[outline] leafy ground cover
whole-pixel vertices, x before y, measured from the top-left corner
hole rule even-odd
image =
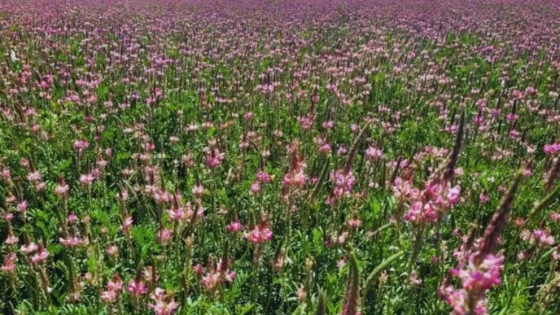
[[[560,5],[552,1],[467,1],[217,0],[7,1],[0,4],[0,309],[3,314],[407,314],[559,314],[560,252],[557,242],[560,230],[559,53]]]

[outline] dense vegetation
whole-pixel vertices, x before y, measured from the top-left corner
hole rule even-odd
[[[0,5],[0,266],[0,311],[4,314],[452,314],[528,314],[551,315],[560,313],[560,250],[556,241],[560,231],[560,148],[559,135],[560,5],[550,1],[484,1],[200,0],[86,0],[9,0]]]

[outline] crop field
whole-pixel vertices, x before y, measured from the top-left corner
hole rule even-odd
[[[560,2],[539,0],[402,0],[4,0],[0,2],[0,314],[73,315],[118,315],[122,314],[303,315],[559,315],[560,310]]]

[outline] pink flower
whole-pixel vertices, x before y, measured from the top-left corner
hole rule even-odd
[[[151,299],[154,300],[154,303],[147,304],[149,308],[153,309],[156,315],[172,315],[179,305],[174,300],[171,296],[165,294],[164,290],[160,288],[156,288],[155,293],[151,295]]]
[[[112,280],[107,283],[107,288],[109,291],[113,291],[118,293],[119,292],[121,291],[123,286],[123,282],[119,276],[119,275],[115,273],[112,278]]]
[[[393,192],[394,195],[397,200],[403,200],[408,197],[411,193],[413,189],[411,182],[409,180],[405,181],[403,181],[399,176],[397,179],[396,177],[394,184],[392,188]]]
[[[347,150],[345,146],[343,145],[342,145],[338,148],[337,153],[339,155],[345,155],[347,152]]]
[[[28,255],[34,253],[38,248],[38,247],[35,243],[31,242],[31,243],[26,244],[21,247],[20,250],[23,254]]]
[[[382,156],[382,152],[381,150],[374,147],[368,147],[365,154],[367,159],[373,161],[380,159]]]
[[[252,195],[253,195],[257,194],[261,192],[261,185],[259,181],[254,181],[249,190],[249,194]]]
[[[236,221],[232,221],[229,225],[228,223],[227,228],[228,232],[232,233],[236,233],[242,230],[243,228],[242,224],[238,221],[234,220]]]
[[[415,222],[423,220],[422,219],[422,212],[423,206],[422,202],[418,201],[416,202],[410,206],[408,214],[404,218],[408,221]]]
[[[41,244],[39,244],[38,247],[36,254],[31,257],[31,262],[34,264],[39,264],[46,261],[49,255],[49,254],[45,247]]]
[[[544,146],[543,150],[545,154],[554,155],[560,152],[560,143],[556,143],[552,144],[548,144]]]
[[[482,193],[480,193],[479,196],[480,201],[482,204],[486,203],[490,200],[489,196],[486,195]]]
[[[132,226],[134,221],[133,221],[132,217],[128,217],[122,222],[124,223],[120,226],[120,230],[124,233],[128,233],[128,232]]]
[[[4,272],[5,273],[11,273],[15,271],[16,267],[15,262],[16,264],[17,259],[17,255],[13,252],[9,252],[11,253],[7,253],[4,257],[4,262],[2,266],[0,267],[0,271]]]
[[[74,143],[74,150],[78,152],[80,154],[84,152],[89,146],[89,143],[85,141],[81,140],[76,140]]]
[[[155,189],[153,197],[154,199],[157,203],[162,204],[170,202],[174,199],[173,198],[172,194],[171,194],[164,189]]]
[[[85,186],[89,186],[95,181],[95,177],[90,173],[86,173],[88,174],[82,174],[80,177],[80,183]]]
[[[334,197],[339,198],[346,196],[346,197],[350,196],[352,189],[356,182],[356,178],[353,175],[352,171],[346,171],[342,169],[337,169],[330,174],[330,178],[332,182],[334,182],[335,187],[333,193]]]
[[[205,210],[201,204],[197,202],[198,203],[194,206],[197,208],[193,209],[190,202],[188,202],[184,205],[184,209],[186,216],[186,217],[190,223],[194,223],[197,219],[205,217],[204,216],[204,210]]]
[[[362,225],[362,221],[360,219],[356,218],[352,218],[347,221],[348,226],[353,228],[357,228],[361,226]]]
[[[289,172],[285,174],[282,184],[284,186],[301,187],[305,186],[308,177],[304,173],[306,166],[305,161],[296,160],[293,164],[293,168]],[[288,150],[292,150],[290,147]]]
[[[39,191],[45,191],[46,189],[46,184],[45,182],[41,182],[36,185],[36,189]]]
[[[345,244],[346,241],[349,234],[346,230],[345,232],[341,233],[339,237],[337,239],[337,243],[341,245]]]
[[[257,174],[257,180],[258,180],[263,183],[269,183],[271,181],[271,177],[268,173],[261,171],[260,170]]]
[[[114,257],[116,257],[118,254],[119,250],[118,246],[115,245],[111,245],[106,251],[107,255]]]
[[[195,196],[200,196],[202,195],[204,191],[204,187],[200,184],[196,184],[193,188],[192,190],[192,194]]]
[[[186,219],[186,215],[182,208],[180,207],[173,208],[166,211],[168,215],[170,221],[174,221],[181,222],[185,220]]]
[[[29,167],[30,163],[29,165],[29,160],[25,158],[22,158],[20,161],[20,165],[25,168]]]
[[[40,171],[36,171],[29,173],[27,176],[27,180],[32,183],[37,183],[41,181],[41,176],[39,172]]]
[[[1,218],[7,221],[11,221],[12,220],[14,216],[13,217],[13,213],[7,212],[3,212],[5,213],[0,214],[0,218]]]
[[[202,278],[201,282],[204,287],[207,291],[212,292],[219,286],[217,285],[224,283],[224,281],[229,283],[233,282],[237,275],[236,272],[228,270],[232,260],[225,261],[225,262],[220,259],[217,265],[212,266],[210,269],[211,271]],[[198,266],[199,269],[197,273],[202,274],[203,270],[202,266]]]
[[[78,217],[75,213],[71,213],[67,218],[67,223],[72,224],[73,224],[77,222],[79,218]]]
[[[467,291],[461,289],[456,291],[449,287],[445,289],[440,289],[441,294],[445,299],[448,304],[453,307],[452,315],[465,315],[469,314],[470,310],[469,301],[469,296]],[[486,305],[486,300],[482,299],[477,301],[471,314],[476,315],[483,315],[487,314]]]
[[[198,274],[202,274],[204,271],[204,267],[200,264],[198,264],[192,267],[195,273]]]
[[[319,147],[319,151],[322,153],[330,153],[332,150],[331,145],[328,143],[324,143]]]
[[[252,231],[246,232],[244,236],[248,241],[254,244],[263,244],[271,240],[273,235],[272,231],[268,228],[268,223],[264,222],[259,225],[255,227]]]
[[[164,228],[159,231],[158,231],[156,239],[161,243],[163,244],[167,244],[171,238],[172,236],[172,231],[171,231],[168,229]]]
[[[530,243],[534,244],[538,242],[540,245],[547,246],[553,246],[555,243],[555,238],[551,235],[551,231],[548,229],[540,230],[542,229],[537,229],[532,232],[530,238]]]
[[[254,116],[253,112],[246,112],[243,117],[244,120],[246,121],[251,120]]]
[[[28,205],[27,201],[24,200],[22,201],[21,202],[17,204],[17,208],[19,212],[24,213],[26,210],[28,206]]]
[[[422,284],[422,280],[419,276],[417,272],[413,270],[410,274],[409,277],[409,283],[413,286],[419,286]]]
[[[458,275],[462,280],[463,286],[467,291],[477,290],[475,291],[484,291],[500,284],[500,275],[504,260],[503,256],[496,257],[490,254],[486,256],[480,265],[476,266],[474,262],[474,255],[470,256],[468,268],[460,271]]]
[[[63,238],[59,238],[60,244],[67,247],[71,247],[71,248],[79,246],[82,242],[78,237],[73,236],[69,236],[69,237],[65,239]]]
[[[230,283],[234,281],[237,275],[235,271],[234,271],[227,273],[225,276],[225,280]]]
[[[557,247],[552,254],[552,256],[553,260],[558,261],[560,261],[560,248],[558,247]]]
[[[108,291],[102,291],[100,295],[101,301],[104,303],[109,304],[115,302],[117,297],[117,293],[116,292],[111,290],[106,290]]]
[[[346,266],[348,262],[348,258],[347,257],[343,257],[337,261],[336,266],[339,270],[341,269],[345,266]]]
[[[482,261],[478,265],[475,259],[479,253],[472,253],[469,258],[468,265],[460,270],[452,269],[452,275],[459,277],[462,281],[462,288],[458,290],[448,287],[444,289],[440,289],[440,294],[453,309],[452,315],[460,315],[473,314],[480,315],[487,314],[486,305],[486,301],[484,297],[486,291],[500,284],[500,276],[504,260],[503,256],[496,257],[491,254],[486,255]]]
[[[14,245],[18,243],[19,241],[18,237],[10,233],[7,237],[5,241],[5,244],[8,245]]]
[[[298,117],[298,120],[300,124],[300,128],[304,131],[310,130],[312,128],[316,117],[312,114],[307,114],[306,116],[302,116]]]
[[[137,297],[143,295],[147,293],[147,288],[144,282],[140,281],[142,280],[131,279],[128,284],[127,288],[126,289],[131,295]]]
[[[201,281],[202,284],[207,291],[213,291],[217,286],[220,282],[220,273],[210,273],[203,277]]]
[[[10,169],[4,167],[0,172],[0,177],[7,181],[11,180],[11,173]]]
[[[210,150],[206,157],[206,165],[210,167],[211,168],[215,168],[219,166],[222,162],[224,160],[225,154],[220,152],[216,149],[215,148]]]
[[[302,187],[306,184],[307,176],[303,173],[303,169],[299,169],[299,170],[289,173],[285,174],[283,182],[284,187],[285,186],[289,186]]]
[[[457,203],[460,195],[461,189],[462,188],[458,185],[455,186],[448,191],[447,198],[449,202],[449,203],[453,205]]]
[[[484,121],[484,116],[478,115],[473,118],[473,122],[477,125],[481,125]]]
[[[128,200],[129,195],[127,190],[125,189],[124,189],[117,193],[115,197],[117,200],[124,201]]]
[[[334,127],[334,123],[331,119],[331,121],[325,121],[322,123],[322,127],[327,130],[332,129]]]

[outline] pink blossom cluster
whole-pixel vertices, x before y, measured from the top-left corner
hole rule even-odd
[[[90,171],[90,172],[80,175],[79,182],[84,186],[91,186],[94,181],[98,179],[101,175],[101,171],[99,168],[95,168]]]
[[[4,272],[5,273],[13,273],[16,269],[16,264],[17,258],[16,253],[12,252],[11,252],[4,254],[4,259],[3,263],[0,267],[0,271]]]
[[[555,245],[555,239],[550,229],[536,229],[532,231],[527,230],[523,230],[520,235],[523,240],[528,242],[533,245],[547,246],[551,246]]]
[[[375,161],[380,159],[383,155],[383,151],[380,149],[375,147],[369,146],[365,153],[366,158],[371,161]]]
[[[486,305],[487,303],[485,296],[486,291],[500,284],[500,278],[503,267],[504,257],[502,256],[497,257],[489,253],[478,265],[476,262],[476,253],[470,255],[469,260],[467,265],[451,271],[451,274],[461,280],[462,286],[460,289],[455,289],[451,286],[440,288],[440,294],[453,309],[452,315],[483,315],[488,314]]]
[[[81,154],[89,147],[89,143],[86,141],[78,139],[74,143],[74,150],[79,153],[77,154]]]
[[[221,152],[220,151],[217,147],[206,147],[204,150],[205,154],[206,152],[205,162],[208,167],[213,168],[217,168],[222,162],[225,158],[225,153]]]
[[[197,201],[194,206],[189,202],[187,202],[183,205],[178,204],[174,204],[172,208],[167,210],[168,218],[170,222],[176,222],[181,224],[192,223],[196,222],[198,220],[203,218],[205,210],[201,203]]]
[[[272,231],[270,230],[268,222],[265,221],[258,225],[253,228],[253,230],[248,231],[244,233],[244,238],[248,240],[250,243],[257,244],[263,244],[271,240],[273,235]]]
[[[113,303],[117,300],[121,293],[123,286],[123,282],[119,276],[118,274],[114,274],[111,280],[107,283],[106,288],[106,290],[102,291],[100,295],[102,302],[106,303],[107,304]]]
[[[249,190],[249,194],[253,195],[258,194],[261,192],[262,188],[262,184],[266,184],[270,182],[272,180],[271,176],[267,173],[261,170],[256,174],[256,179],[252,184]]]
[[[172,296],[165,294],[164,290],[160,288],[156,288],[154,293],[149,296],[154,301],[147,306],[152,309],[156,315],[172,315],[179,306]]]
[[[403,185],[399,188],[394,188],[397,194],[398,198],[402,198],[403,195],[407,196],[410,204],[408,213],[406,215],[406,220],[412,222],[432,222],[437,221],[440,215],[446,212],[458,202],[461,190],[460,185],[451,186],[450,182],[430,181],[424,190],[420,191],[411,188],[411,186]]]
[[[351,195],[351,191],[356,182],[356,179],[351,170],[337,169],[330,174],[330,179],[335,185],[334,189],[333,194],[335,198],[347,197]]]
[[[34,243],[30,243],[26,246],[22,246],[21,250],[24,254],[29,255],[33,254],[33,256],[31,256],[31,263],[35,265],[37,265],[45,262],[49,256],[49,253],[42,243],[37,244],[36,246]]]
[[[551,155],[555,155],[559,153],[560,153],[560,143],[555,143],[551,144],[548,144],[544,146],[543,150],[545,154]]]
[[[307,183],[308,177],[304,172],[307,165],[304,161],[297,160],[295,164],[289,172],[285,174],[282,184],[287,187],[303,187]]]
[[[225,283],[230,283],[234,281],[237,275],[235,271],[230,271],[231,259],[225,262],[220,259],[216,266],[212,266],[207,274],[203,275],[201,282],[206,291],[211,292],[215,292],[219,286]]]
[[[141,280],[143,279],[136,277],[138,278],[131,279],[128,284],[126,289],[132,296],[137,297],[141,296],[147,293],[147,289],[146,284]]]

